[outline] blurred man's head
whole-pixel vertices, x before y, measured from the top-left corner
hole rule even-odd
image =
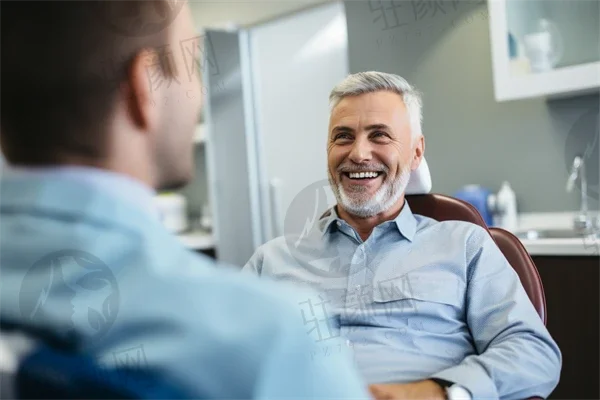
[[[405,79],[395,75],[377,72],[364,72],[351,75],[333,89],[330,96],[331,111],[328,141],[328,174],[332,189],[340,206],[350,214],[360,218],[369,218],[402,206],[404,199],[404,194],[410,175],[419,165],[423,155],[424,141],[421,130],[421,96]]]
[[[1,45],[3,58],[1,72],[1,136],[2,150],[9,163],[18,166],[85,165],[100,167],[131,175],[159,189],[178,187],[190,180],[193,170],[193,132],[198,119],[201,103],[199,70],[191,55],[199,56],[199,52],[184,51],[197,41],[188,4],[170,0],[142,1],[86,1],[2,2],[2,26]]]

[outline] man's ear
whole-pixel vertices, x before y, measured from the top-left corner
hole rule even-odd
[[[425,144],[424,141],[424,136],[420,135],[415,141],[413,145],[413,157],[411,161],[411,170],[414,171],[418,168],[424,155]]]
[[[157,52],[150,50],[143,50],[134,57],[127,72],[127,85],[124,85],[125,95],[128,113],[132,124],[142,131],[151,131],[155,127],[159,120],[160,107],[157,107],[157,103],[153,97],[157,97],[158,93],[152,93],[152,88],[150,80],[149,69],[154,57],[158,57]]]

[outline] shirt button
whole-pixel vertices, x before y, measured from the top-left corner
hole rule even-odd
[[[341,221],[337,221],[336,224],[337,222],[337,226],[341,226]]]
[[[352,347],[352,342],[350,340],[346,340],[346,346],[348,347]]]

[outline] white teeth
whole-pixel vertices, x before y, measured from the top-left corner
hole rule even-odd
[[[378,176],[378,172],[352,172],[354,173],[349,173],[349,177],[353,179],[354,179],[374,178]]]

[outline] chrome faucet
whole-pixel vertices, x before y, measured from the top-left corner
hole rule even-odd
[[[579,155],[574,158],[571,171],[566,186],[567,192],[571,192],[578,177],[580,178],[581,200],[580,212],[574,219],[574,230],[580,232],[588,232],[593,228],[593,224],[588,212],[587,185],[586,173],[584,160],[582,156]]]

